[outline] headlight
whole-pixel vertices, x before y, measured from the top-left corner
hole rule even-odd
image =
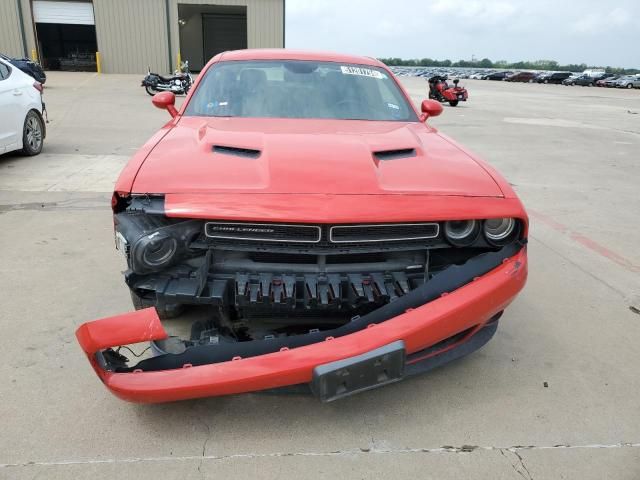
[[[136,259],[140,260],[145,267],[152,269],[157,269],[170,263],[177,251],[178,243],[176,239],[162,232],[155,232],[145,237],[144,237],[136,243],[135,248],[133,253]]]
[[[188,254],[189,244],[202,230],[202,222],[195,220],[176,221],[163,216],[134,213],[125,211],[114,215],[116,230],[116,245],[127,256],[129,268],[137,274],[146,274],[163,270],[178,262]]]
[[[480,230],[478,222],[475,220],[455,220],[445,222],[444,229],[445,235],[448,241],[455,246],[461,247],[471,245],[476,239]]]
[[[516,229],[517,221],[512,218],[499,218],[495,219],[489,219],[484,221],[484,234],[488,242],[495,244],[502,244],[509,240],[510,240]]]

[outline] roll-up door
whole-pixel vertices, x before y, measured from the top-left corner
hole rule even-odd
[[[92,2],[65,1],[43,0],[33,0],[33,12],[35,23],[65,24],[86,25],[95,25],[93,6]]]

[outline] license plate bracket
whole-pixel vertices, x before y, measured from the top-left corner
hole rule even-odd
[[[404,342],[399,340],[360,355],[321,365],[314,368],[311,390],[322,402],[329,402],[358,393],[402,380],[404,376],[404,371],[406,354]]]

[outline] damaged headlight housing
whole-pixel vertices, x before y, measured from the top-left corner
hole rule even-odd
[[[175,221],[160,215],[150,215],[138,213],[122,212],[115,215],[116,233],[116,245],[127,257],[130,269],[139,274],[144,274],[159,271],[166,268],[184,257],[188,252],[188,243],[202,230],[202,223],[196,220]]]
[[[149,235],[143,237],[136,243],[134,248],[131,253],[136,259],[136,264],[141,264],[144,268],[153,269],[163,268],[171,263],[178,250],[178,241],[165,231],[157,231]]]

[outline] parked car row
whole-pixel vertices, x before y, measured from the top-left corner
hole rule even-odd
[[[640,74],[630,75],[616,75],[597,69],[588,69],[581,73],[572,72],[526,71],[518,71],[487,69],[479,70],[459,68],[432,67],[428,68],[418,67],[392,67],[393,72],[399,76],[418,76],[430,78],[434,76],[439,76],[445,79],[451,78],[491,80],[513,82],[535,83],[588,86],[627,88],[640,88]]]
[[[565,80],[573,75],[571,72],[546,72],[538,75],[535,79],[536,83],[553,84],[561,84]]]
[[[634,88],[640,88],[640,75],[631,75],[617,76],[609,74],[602,74],[597,76],[581,75],[567,78],[563,81],[563,85],[572,86],[576,85],[593,87],[592,86],[615,88],[625,88],[629,89]]]

